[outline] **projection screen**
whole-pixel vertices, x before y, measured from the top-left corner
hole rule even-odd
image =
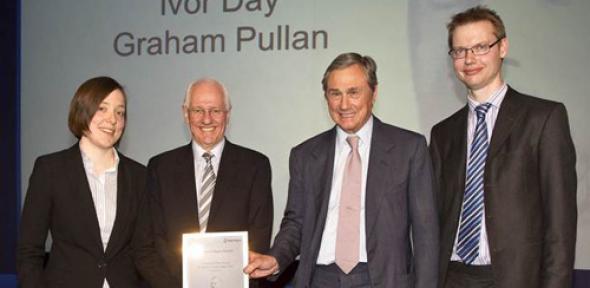
[[[67,128],[68,104],[75,90],[86,79],[100,75],[110,75],[125,85],[128,95],[128,124],[119,148],[121,152],[145,164],[150,157],[189,142],[190,135],[183,122],[181,106],[187,84],[194,79],[207,76],[218,79],[227,86],[233,105],[227,136],[229,140],[262,152],[271,159],[275,208],[275,233],[282,216],[287,194],[289,150],[295,145],[333,125],[328,115],[320,84],[322,75],[329,62],[340,53],[353,51],[372,56],[378,64],[379,95],[374,112],[381,120],[428,135],[432,126],[465,104],[465,88],[455,80],[447,52],[445,26],[452,14],[477,4],[486,4],[498,11],[505,21],[510,47],[504,67],[505,81],[524,93],[566,103],[577,154],[579,227],[576,268],[590,270],[590,182],[589,177],[590,145],[588,81],[590,37],[587,30],[590,25],[590,2],[581,0],[466,1],[434,0],[412,1],[290,0],[109,0],[47,1],[31,0],[22,2],[21,118],[22,140],[22,186],[25,191],[35,158],[40,155],[67,148],[76,141]]]

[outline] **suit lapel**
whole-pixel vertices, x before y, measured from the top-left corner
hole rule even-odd
[[[395,139],[387,139],[388,136],[382,131],[383,125],[379,118],[374,117],[371,145],[370,149],[366,185],[365,206],[366,237],[370,236],[375,226],[379,212],[380,205],[387,189],[394,176],[399,174],[395,171],[391,171],[388,167],[393,165],[389,162],[393,157],[389,157],[396,145]]]
[[[220,162],[216,179],[215,186],[211,202],[210,213],[209,211],[208,227],[211,227],[218,215],[221,210],[222,204],[227,199],[231,199],[231,179],[236,179],[241,168],[237,157],[235,157],[235,145],[226,139],[221,156]]]
[[[80,217],[81,221],[86,222],[84,226],[87,231],[85,234],[90,236],[98,249],[95,252],[102,254],[104,250],[100,233],[100,228],[95,207],[94,202],[87,177],[78,143],[69,149],[68,154],[69,162],[68,167],[72,167],[72,178],[75,181],[71,181],[72,189],[71,189],[75,194],[73,205],[78,209],[73,209],[81,214],[73,216],[76,217]]]
[[[453,125],[449,126],[456,130],[448,132],[451,136],[450,147],[449,158],[443,158],[448,164],[453,163],[457,163],[457,167],[450,166],[451,171],[456,171],[455,181],[454,182],[455,188],[449,191],[455,191],[457,192],[446,195],[452,199],[448,199],[452,205],[452,213],[455,224],[458,224],[460,211],[463,199],[465,187],[465,178],[467,158],[467,129],[468,113],[469,109],[467,104],[459,113]]]
[[[117,198],[115,220],[105,254],[111,255],[117,244],[120,240],[120,238],[127,227],[124,225],[128,223],[127,218],[130,211],[130,195],[133,191],[132,182],[129,176],[129,170],[123,157],[119,152],[119,163],[117,169]]]
[[[329,198],[331,192],[334,164],[335,146],[336,130],[334,128],[327,134],[323,142],[315,147],[311,154],[312,159],[315,163],[312,165],[306,166],[312,169],[318,168],[318,171],[312,171],[311,175],[318,177],[316,182],[315,180],[313,184],[318,186],[313,188],[315,201],[313,203],[319,203],[318,209],[319,222],[323,223],[326,221]],[[323,226],[321,230],[323,231]]]
[[[194,231],[198,231],[198,225],[199,221],[198,216],[198,207],[196,187],[195,176],[194,158],[191,143],[187,144],[179,155],[179,156],[176,160],[176,167],[173,175],[178,181],[175,183],[176,191],[168,191],[171,193],[175,193],[178,198],[178,209],[183,210],[182,215],[192,215],[192,227],[194,227]]]
[[[518,105],[518,94],[516,91],[509,87],[504,99],[503,100],[493,129],[488,159],[492,159],[497,153],[505,141],[512,132],[514,125],[523,114],[522,105]]]
[[[310,245],[311,251],[314,251],[313,259],[317,259],[320,247],[322,234],[324,230],[327,214],[332,184],[335,152],[336,129],[335,127],[324,134],[321,140],[311,151],[309,159],[313,163],[305,164],[306,169],[313,169],[308,173],[314,180],[312,183],[313,198],[312,205],[315,204],[314,209],[308,210],[315,212],[315,221],[312,235],[312,245]],[[308,158],[304,158],[306,161]]]

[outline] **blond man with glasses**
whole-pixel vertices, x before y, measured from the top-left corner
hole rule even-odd
[[[478,6],[454,15],[447,26],[449,51],[456,76],[466,86],[466,105],[449,117],[432,127],[430,148],[438,190],[438,203],[440,219],[440,287],[553,288],[570,287],[574,262],[577,214],[576,207],[576,156],[570,132],[566,110],[564,104],[521,94],[506,83],[502,76],[502,64],[508,53],[509,44],[504,25],[497,13],[489,8]]]

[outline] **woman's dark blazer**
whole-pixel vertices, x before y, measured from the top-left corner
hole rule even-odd
[[[139,277],[132,258],[132,243],[138,211],[144,190],[146,172],[144,166],[119,153],[119,159],[117,185],[117,208],[116,217],[108,245],[105,252],[101,239],[98,222],[78,143],[66,150],[39,157],[36,161],[30,179],[22,214],[17,252],[17,269],[19,282],[22,288],[36,287],[70,287],[101,288],[106,277],[111,288],[139,286]],[[44,266],[45,246],[48,231],[52,237],[50,256]]]

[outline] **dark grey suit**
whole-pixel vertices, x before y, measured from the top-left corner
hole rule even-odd
[[[499,111],[492,135],[485,170],[485,218],[495,285],[499,288],[548,288],[569,287],[571,283],[576,237],[576,191],[575,152],[570,134],[566,111],[563,104],[523,95],[509,87]],[[435,174],[438,180],[440,193],[438,197],[441,225],[440,285],[444,284],[456,234],[465,185],[467,124],[468,106],[465,107],[433,127],[430,145]]]
[[[432,168],[424,137],[415,133],[385,124],[374,117],[374,120],[367,178],[365,211],[367,259],[372,287],[437,287],[438,240],[438,221],[432,187]],[[292,149],[290,157],[290,177],[288,201],[281,227],[269,254],[276,258],[281,269],[286,268],[300,254],[300,262],[295,278],[295,287],[309,287],[316,264],[327,214],[334,162],[336,127],[306,141]]]

